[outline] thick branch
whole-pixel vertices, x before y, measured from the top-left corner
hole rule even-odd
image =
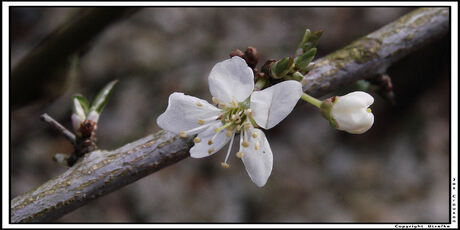
[[[53,31],[12,69],[11,78],[11,83],[10,98],[12,98],[11,105],[13,109],[17,108],[39,98],[45,98],[50,97],[50,94],[59,90],[65,81],[62,75],[62,67],[67,65],[70,57],[83,49],[107,27],[122,18],[136,11],[138,8],[126,7],[105,7],[103,8],[85,8],[81,10],[70,20]]]
[[[69,169],[65,173],[26,193],[13,199],[11,203],[11,221],[15,223],[20,222],[37,222],[53,220],[81,206],[91,200],[115,190],[139,179],[162,168],[186,158],[189,150],[193,143],[190,139],[182,139],[166,131],[159,131],[158,133],[151,135],[112,151],[96,151],[89,153],[79,162]],[[382,72],[392,63],[418,48],[446,34],[449,28],[449,12],[447,8],[432,8],[415,10],[383,28],[356,41],[350,45],[317,61],[317,67],[310,72],[303,81],[305,92],[319,96],[331,92],[341,85]]]
[[[314,68],[307,74],[302,82],[304,91],[310,92],[310,95],[321,96],[333,91],[345,85],[360,79],[372,77],[378,74],[385,73],[386,69],[393,63],[417,49],[424,46],[429,43],[446,35],[449,30],[449,8],[421,8],[413,11],[405,15],[394,22],[389,24],[378,30],[351,43],[351,44],[316,61]]]

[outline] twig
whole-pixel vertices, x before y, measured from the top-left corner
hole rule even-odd
[[[71,142],[74,147],[76,147],[76,136],[70,131],[63,126],[58,122],[48,115],[48,114],[45,113],[40,116],[40,118],[41,120],[49,124],[57,131],[64,136],[67,140]]]
[[[91,200],[120,188],[162,168],[179,161],[189,156],[188,152],[193,143],[190,139],[182,139],[167,131],[160,131],[156,133],[112,151],[94,151],[89,153],[80,161],[61,175],[30,191],[13,199],[11,203],[11,219],[12,223],[27,222],[41,222],[53,220],[81,206]],[[413,11],[394,22],[367,36],[356,41],[349,46],[317,61],[317,67],[308,74],[303,82],[305,91],[310,94],[317,96],[321,96],[331,92],[339,86],[355,80],[373,75],[387,68],[390,64],[429,42],[446,35],[449,29],[449,8],[426,8]]]

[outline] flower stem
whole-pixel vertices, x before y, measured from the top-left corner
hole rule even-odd
[[[321,108],[322,101],[319,100],[305,93],[303,93],[301,97],[303,100],[317,107],[317,108]]]

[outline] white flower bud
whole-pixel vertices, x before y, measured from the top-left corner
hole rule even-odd
[[[88,120],[90,120],[96,123],[98,122],[99,114],[99,113],[95,111],[92,111],[88,114],[87,119]]]
[[[331,109],[330,112],[331,117],[334,121],[338,130],[342,130],[348,132],[352,134],[361,134],[365,132],[371,128],[374,121],[374,117],[371,111],[368,107],[374,102],[374,98],[367,93],[360,91],[356,91],[340,97],[336,97]]]
[[[72,124],[74,131],[78,133],[80,131],[78,131],[81,125],[81,124],[85,119],[85,118],[74,113],[73,113],[71,117]]]

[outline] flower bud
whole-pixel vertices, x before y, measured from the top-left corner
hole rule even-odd
[[[369,107],[374,102],[374,98],[367,93],[360,91],[356,91],[343,96],[337,96],[325,100],[321,106],[322,113],[336,129],[345,131],[352,134],[362,134],[372,127],[374,121],[374,117]]]
[[[74,130],[77,134],[79,133],[79,129],[81,124],[85,119],[85,118],[78,115],[74,113],[73,113],[71,117],[72,125]]]

